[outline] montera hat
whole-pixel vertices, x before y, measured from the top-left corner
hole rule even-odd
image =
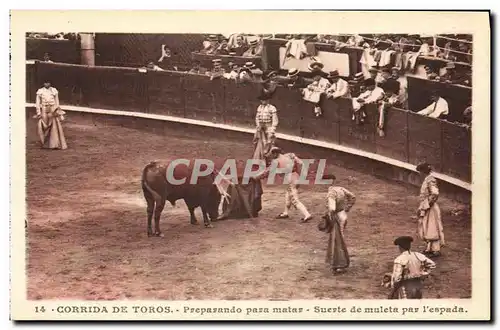
[[[394,245],[396,245],[406,249],[409,249],[411,246],[412,241],[413,243],[413,238],[410,236],[400,236],[394,240]]]

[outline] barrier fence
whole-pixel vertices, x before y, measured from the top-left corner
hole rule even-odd
[[[246,127],[253,127],[257,104],[258,86],[254,84],[241,85],[227,80],[210,80],[210,77],[172,72],[140,72],[136,69],[111,67],[91,67],[54,63],[37,62],[27,66],[26,100],[32,104],[35,100],[35,92],[45,78],[50,78],[52,85],[59,90],[61,104],[168,115],[209,121]],[[312,104],[303,100],[297,89],[278,88],[272,101],[279,111],[280,124],[278,128],[280,132],[342,145],[392,158],[403,162],[415,164],[421,161],[429,161],[436,171],[467,182],[471,182],[471,133],[469,129],[455,124],[418,115],[412,112],[393,108],[387,111],[384,138],[376,133],[378,111],[375,106],[367,106],[368,118],[364,125],[358,126],[351,119],[352,104],[350,99],[326,100],[324,107],[324,117],[318,118],[314,117]]]

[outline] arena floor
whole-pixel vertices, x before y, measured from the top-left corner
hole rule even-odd
[[[398,253],[392,242],[397,235],[415,234],[416,222],[411,218],[418,203],[416,188],[388,182],[365,174],[331,165],[328,169],[337,175],[338,183],[353,191],[357,196],[357,203],[351,211],[346,233],[347,244],[352,256],[350,270],[345,274],[333,276],[324,262],[327,242],[327,235],[317,230],[317,223],[325,208],[325,186],[305,186],[301,188],[301,199],[315,217],[311,223],[299,224],[300,214],[293,210],[291,219],[277,220],[273,218],[283,210],[283,186],[264,187],[263,210],[259,218],[252,220],[227,220],[214,223],[213,229],[190,225],[188,212],[182,200],[174,207],[167,204],[162,217],[163,238],[148,238],[146,234],[146,209],[140,185],[141,170],[148,161],[159,159],[206,157],[234,157],[245,160],[251,153],[251,138],[226,138],[224,133],[211,137],[199,132],[171,129],[166,135],[138,129],[110,126],[109,122],[74,118],[70,115],[64,126],[70,149],[63,151],[50,151],[38,149],[34,120],[28,120],[27,129],[28,275],[28,299],[76,299],[99,300],[130,299],[277,299],[384,299],[389,290],[380,286],[382,275],[391,270],[391,263]],[[454,212],[467,207],[442,196],[440,201],[447,244],[432,276],[426,282],[425,298],[467,298],[471,296],[471,220],[467,213]],[[293,151],[306,158],[312,150],[303,147]],[[423,245],[418,241],[414,248],[420,251]],[[196,212],[201,223],[200,210]]]

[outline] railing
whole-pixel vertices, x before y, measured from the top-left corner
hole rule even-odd
[[[258,104],[258,86],[254,84],[240,85],[231,81],[221,80],[210,81],[210,77],[172,72],[140,72],[136,69],[109,67],[90,67],[74,65],[37,62],[27,68],[27,102],[33,102],[36,90],[44,78],[49,77],[54,87],[60,91],[60,103],[106,109],[116,109],[204,120],[250,128],[254,126],[255,111]],[[367,122],[360,127],[351,121],[351,99],[327,100],[323,108],[325,116],[319,119],[313,116],[311,104],[302,100],[300,93],[296,89],[278,88],[272,102],[279,111],[280,122],[279,132],[327,142],[385,156],[403,162],[413,164],[422,161],[430,161],[436,171],[466,182],[471,181],[471,131],[464,127],[448,122],[420,116],[412,112],[398,109],[389,109],[386,117],[385,136],[376,135],[377,109],[373,106],[367,108]]]

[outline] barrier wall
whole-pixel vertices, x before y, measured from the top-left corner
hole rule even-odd
[[[258,86],[254,84],[239,85],[227,80],[210,80],[208,76],[181,74],[176,72],[158,72],[150,71],[143,73],[133,69],[102,67],[90,68],[83,66],[74,66],[37,62],[27,70],[26,101],[33,102],[33,94],[41,83],[41,77],[50,77],[52,84],[60,90],[60,99],[63,104],[176,116],[253,128],[257,105]],[[447,122],[425,117],[401,109],[389,109],[386,117],[385,136],[381,138],[376,132],[378,112],[375,106],[367,108],[367,119],[364,125],[358,126],[351,119],[351,99],[327,100],[324,107],[324,117],[314,118],[312,104],[303,101],[298,90],[287,88],[278,88],[271,102],[278,108],[280,121],[278,132],[331,143],[385,156],[400,161],[413,164],[423,161],[431,162],[436,171],[467,182],[471,181],[471,133],[469,129]]]

